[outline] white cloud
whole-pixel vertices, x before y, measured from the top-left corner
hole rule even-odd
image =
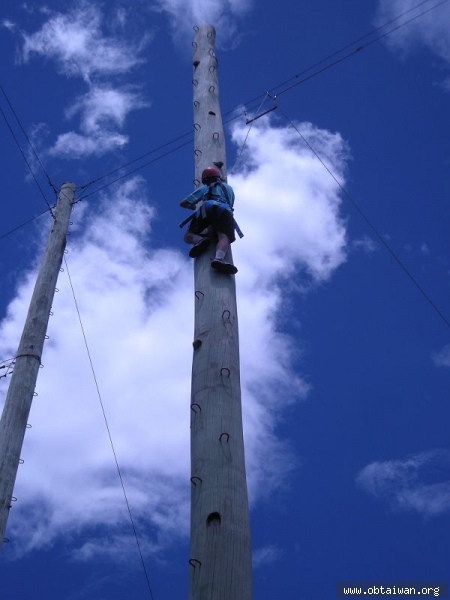
[[[373,239],[366,235],[365,234],[362,238],[356,239],[352,241],[352,246],[354,249],[363,251],[369,254],[374,253],[377,249],[377,244]]]
[[[144,38],[136,42],[106,36],[103,32],[101,8],[84,0],[66,14],[60,13],[52,13],[42,27],[36,32],[31,34],[23,33],[24,44],[22,54],[23,58],[26,62],[35,54],[54,60],[58,65],[61,72],[69,76],[80,76],[89,82],[92,76],[126,73],[142,61],[138,55],[148,40]]]
[[[76,113],[81,113],[81,126],[83,131],[91,133],[95,133],[101,128],[113,124],[119,127],[122,127],[127,116],[130,111],[139,108],[147,106],[139,94],[125,89],[113,88],[108,85],[92,86],[89,92],[77,100],[67,111],[67,117],[73,117]]]
[[[406,53],[419,46],[425,47],[449,64],[450,60],[450,31],[448,25],[450,18],[450,6],[445,4],[427,12],[385,38],[386,42],[394,49]],[[399,15],[411,11],[390,28],[394,27],[398,24],[406,21],[427,10],[432,5],[423,5],[414,10],[409,11],[417,4],[416,0],[380,0],[376,20],[376,25],[381,25]]]
[[[157,0],[157,5],[161,11],[166,12],[169,16],[173,32],[175,37],[179,37],[180,33],[183,39],[187,36],[193,37],[193,26],[198,25],[210,24],[214,25],[218,33],[218,47],[225,42],[236,41],[237,35],[237,20],[245,15],[250,9],[253,3],[252,0]]]
[[[66,13],[45,12],[46,21],[39,30],[31,34],[23,33],[22,59],[28,62],[34,55],[56,62],[60,72],[67,76],[82,77],[88,86],[88,92],[79,95],[66,111],[66,117],[80,116],[80,131],[69,131],[59,135],[47,153],[65,158],[81,158],[101,155],[121,148],[128,143],[128,137],[117,130],[122,128],[129,113],[149,105],[135,89],[104,82],[104,78],[129,74],[132,69],[143,62],[140,54],[149,41],[148,34],[138,39],[127,33],[128,13],[125,8],[115,11],[107,23],[100,7],[85,0]],[[107,24],[111,31],[106,34]]]
[[[340,200],[338,186],[292,127],[272,127],[270,118],[262,118],[254,125],[247,140],[243,157],[245,161],[229,179],[239,190],[239,199],[237,219],[249,243],[236,245],[236,252],[244,254],[248,267],[242,279],[246,285],[265,284],[276,277],[293,275],[296,268],[301,267],[317,281],[325,280],[345,259],[345,226],[339,215]],[[309,141],[331,165],[337,179],[343,183],[347,148],[340,135],[317,129],[310,122],[296,125]],[[232,138],[238,146],[242,146],[248,129],[244,126],[234,126]],[[255,247],[260,249],[258,253],[251,252]],[[268,236],[268,226],[272,230]]]
[[[8,19],[4,19],[2,22],[2,27],[3,27],[11,31],[13,31],[17,28],[16,24]]]
[[[157,249],[151,244],[156,212],[147,199],[143,183],[134,178],[97,206],[73,213],[78,233],[69,244],[68,262],[96,374],[132,511],[147,551],[160,553],[188,530],[189,462],[189,407],[193,322],[193,287],[192,264],[186,256],[171,248]],[[286,442],[276,432],[284,408],[307,395],[309,386],[298,374],[299,342],[279,329],[290,282],[297,280],[323,283],[345,258],[345,228],[339,217],[339,200],[335,183],[290,129],[275,126],[261,119],[254,127],[248,141],[245,159],[249,163],[230,178],[237,194],[236,215],[246,237],[233,245],[239,271],[237,279],[241,348],[241,375],[248,478],[252,502],[282,486],[299,461]],[[71,540],[74,556],[83,561],[102,554],[112,560],[129,542],[128,518],[68,282],[66,271],[60,276],[46,343],[36,397],[30,418],[33,428],[27,432],[15,494],[19,499],[11,513],[8,534],[23,551],[49,546],[63,536]],[[31,272],[21,285],[0,327],[0,356],[13,356],[18,342],[35,274]],[[340,137],[307,124],[302,127],[323,149],[336,175],[343,178],[345,145]],[[244,129],[237,125],[232,133],[236,141],[242,139]]]
[[[435,365],[439,367],[450,367],[450,344],[444,347],[441,351],[432,355],[432,358]]]
[[[253,568],[258,569],[262,567],[266,567],[280,560],[283,554],[283,551],[275,545],[268,545],[257,549],[253,552],[252,559]]]
[[[375,462],[368,465],[356,476],[357,483],[368,493],[378,499],[384,500],[395,510],[399,510],[418,513],[425,517],[438,516],[450,511],[450,481],[448,477],[448,470],[450,463],[450,452],[443,450],[433,450],[415,455],[403,460],[393,460],[381,462]]]
[[[104,131],[100,131],[95,135],[85,135],[74,132],[69,132],[59,135],[55,143],[47,152],[51,155],[57,155],[61,158],[74,159],[92,156],[101,156],[108,152],[121,148],[127,144],[129,139],[128,136],[113,132]]]
[[[139,94],[127,89],[113,88],[108,85],[92,85],[88,93],[78,98],[66,112],[68,119],[80,113],[80,128],[82,133],[70,132],[59,135],[53,147],[49,150],[50,154],[70,159],[91,156],[100,156],[108,152],[121,148],[128,143],[128,136],[116,132],[113,128],[122,128],[129,112],[148,105]]]

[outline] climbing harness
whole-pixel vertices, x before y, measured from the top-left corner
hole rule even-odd
[[[226,210],[233,212],[234,199],[231,199],[227,188],[222,181],[218,180],[213,182],[208,185],[208,191],[205,196],[205,200],[222,207]],[[179,227],[182,228],[195,218],[201,216],[206,217],[206,212],[204,202],[202,205],[197,208],[194,213],[190,215],[179,224]],[[236,232],[241,239],[244,235],[233,216],[233,224]],[[221,189],[224,195],[214,193],[214,189],[218,185]],[[194,204],[200,201],[200,199],[193,203]]]

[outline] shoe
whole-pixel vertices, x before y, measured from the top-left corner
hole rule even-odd
[[[222,273],[227,274],[235,274],[239,271],[238,270],[233,264],[226,262],[222,259],[219,259],[215,258],[211,263],[211,267],[216,270]]]
[[[191,258],[195,258],[199,256],[205,252],[209,246],[211,242],[211,238],[204,237],[198,242],[194,245],[192,247],[190,251],[189,250],[189,255]]]

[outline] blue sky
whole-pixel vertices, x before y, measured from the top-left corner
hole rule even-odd
[[[2,3],[0,39],[3,69],[0,82],[55,188],[70,180],[86,198],[75,206],[66,258],[146,564],[155,600],[187,596],[189,545],[189,399],[193,322],[193,270],[177,224],[185,215],[178,202],[193,186],[191,43],[196,22],[212,22],[217,28],[221,108],[226,122],[229,180],[236,192],[236,217],[246,236],[234,244],[241,344],[241,371],[254,564],[254,598],[332,600],[338,580],[448,580],[450,491],[449,402],[449,179],[450,3],[404,0],[339,3],[328,0],[277,3],[252,0],[157,0],[152,1]],[[65,267],[60,277],[32,411],[6,536],[10,539],[1,552],[4,597],[80,600],[150,597],[127,514]],[[48,213],[6,235],[54,203],[54,195],[4,96],[0,94],[0,105],[40,185],[40,192],[3,118],[1,128],[2,182],[0,324],[0,361],[15,354],[50,219]],[[295,76],[350,44],[306,75],[348,54],[353,55],[302,83]],[[277,94],[278,109],[248,126],[245,118],[273,105],[266,92]],[[169,146],[122,169],[125,164],[169,142]],[[364,40],[355,41],[401,14],[405,15]],[[0,378],[0,399],[4,399],[9,377]],[[375,42],[381,35],[412,18],[411,22]],[[142,166],[113,185],[98,189]],[[426,293],[426,299],[399,262]]]

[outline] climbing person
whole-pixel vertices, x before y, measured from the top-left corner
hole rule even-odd
[[[236,224],[233,218],[234,193],[232,187],[221,180],[220,170],[214,166],[205,168],[202,173],[202,185],[180,202],[180,206],[196,211],[192,218],[186,219],[180,226],[190,221],[189,227],[184,236],[184,241],[193,245],[189,253],[190,258],[196,258],[205,252],[213,240],[217,239],[215,258],[211,261],[211,267],[222,273],[229,274],[235,274],[238,270],[233,264],[225,261],[225,257],[229,249],[231,243],[235,241],[235,230]],[[239,235],[243,235],[237,227]],[[195,207],[201,201],[201,206]]]

